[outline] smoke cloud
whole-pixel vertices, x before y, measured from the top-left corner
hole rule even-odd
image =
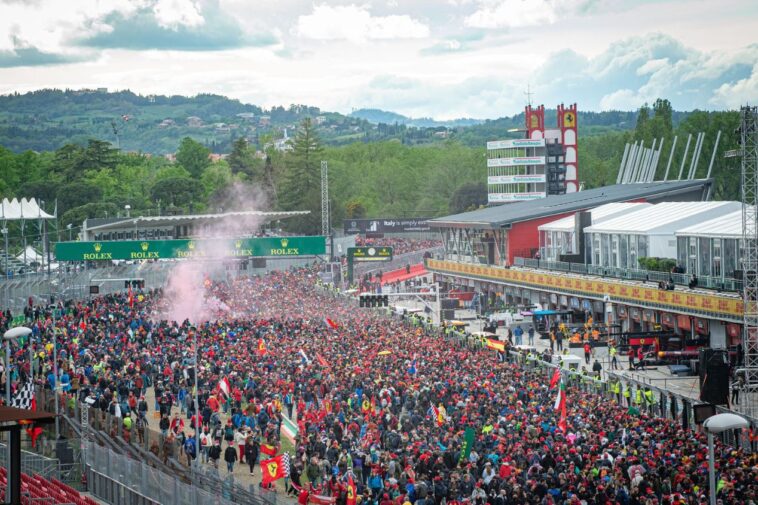
[[[195,251],[197,257],[179,260],[169,275],[160,305],[160,319],[181,323],[187,319],[195,325],[218,318],[219,314],[229,310],[228,306],[212,292],[211,280],[220,278],[225,275],[229,266],[237,264],[240,260],[226,257],[229,245],[234,239],[258,235],[264,221],[263,217],[252,215],[232,215],[219,219],[213,219],[195,226],[193,238],[198,239]],[[268,208],[266,195],[256,187],[234,182],[224,193],[224,206],[219,213],[231,213],[247,211],[264,211]]]

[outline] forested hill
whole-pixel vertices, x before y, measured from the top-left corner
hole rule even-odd
[[[396,140],[405,145],[418,145],[443,142],[452,139],[471,147],[481,147],[489,140],[522,136],[517,132],[508,133],[507,129],[522,128],[524,123],[523,113],[510,117],[484,121],[468,119],[440,122],[429,119],[411,119],[401,115],[375,109],[364,109],[347,116],[304,105],[293,105],[268,109],[218,95],[203,94],[192,97],[151,95],[143,96],[128,91],[110,92],[103,90],[41,90],[33,92],[0,96],[0,145],[15,152],[55,150],[69,143],[84,145],[90,139],[107,141],[128,151],[158,154],[174,153],[182,138],[190,137],[217,153],[230,153],[235,139],[243,137],[258,149],[286,135],[291,137],[303,117],[311,117],[322,142],[327,145],[343,145],[352,143]],[[609,111],[600,113],[588,112],[579,114],[580,137],[634,129],[637,112]],[[555,110],[547,110],[547,125],[555,123]],[[674,112],[673,120],[676,125],[685,113]]]

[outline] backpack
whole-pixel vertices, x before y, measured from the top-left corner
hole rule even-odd
[[[194,439],[187,439],[184,445],[185,451],[189,455],[194,458],[196,454],[195,453],[195,446]]]
[[[227,441],[232,441],[234,438],[234,432],[232,428],[228,426],[225,430],[224,435],[224,439]]]

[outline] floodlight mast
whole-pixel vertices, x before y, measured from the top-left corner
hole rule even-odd
[[[746,382],[748,386],[758,383],[758,213],[758,106],[744,106],[741,110],[740,140],[741,150],[742,222],[744,255],[742,260],[744,317],[743,334],[744,365],[746,373]],[[750,416],[758,416],[758,394],[746,394],[745,413]]]

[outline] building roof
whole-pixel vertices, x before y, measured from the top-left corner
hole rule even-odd
[[[680,181],[663,181],[628,184],[619,184],[528,201],[495,206],[464,213],[429,220],[431,227],[458,227],[492,229],[506,227],[514,223],[592,208],[612,202],[622,202],[653,197],[659,200],[676,195],[706,188],[712,183],[712,178]]]
[[[644,234],[650,235],[673,234],[677,231],[703,221],[712,217],[719,217],[733,212],[741,207],[740,202],[665,202],[640,209],[633,210],[599,224],[585,228],[586,233]]]
[[[42,424],[52,422],[55,418],[55,414],[38,410],[36,411],[5,406],[0,406],[0,428],[5,428],[31,421]]]
[[[145,216],[129,218],[98,218],[86,220],[86,231],[105,231],[122,229],[126,226],[132,227],[147,226],[157,227],[164,226],[176,226],[201,221],[211,221],[229,218],[257,217],[264,221],[278,220],[301,215],[307,215],[311,211],[268,212],[264,211],[239,211],[225,213],[166,216]]]
[[[617,216],[622,213],[638,208],[653,205],[645,202],[617,202],[608,204],[592,209],[591,208],[592,223],[597,224]],[[575,214],[542,225],[538,227],[539,230],[544,231],[571,232],[575,230]]]
[[[47,213],[40,207],[34,198],[29,199],[23,198],[20,201],[16,198],[10,201],[5,197],[0,204],[0,220],[13,220],[36,219],[52,219],[55,217]]]
[[[742,216],[742,209],[705,221],[686,227],[676,232],[676,236],[694,236],[699,237],[741,239],[743,235]]]

